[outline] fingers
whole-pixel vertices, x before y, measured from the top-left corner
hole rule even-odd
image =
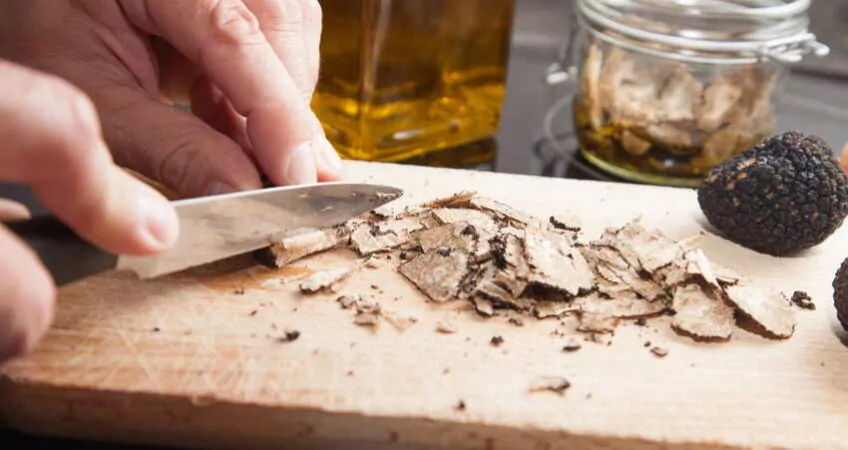
[[[101,109],[110,113],[103,115],[104,128],[113,147],[115,158],[121,164],[132,168],[146,177],[157,180],[186,197],[194,197],[261,188],[260,176],[255,166],[237,143],[216,131],[191,114],[173,108],[151,99],[143,91],[129,87],[114,87],[105,95],[97,95]]]
[[[89,99],[68,83],[7,62],[0,62],[0,147],[0,179],[29,185],[39,202],[86,239],[110,252],[140,254],[164,250],[172,245],[178,231],[177,218],[170,204],[154,190],[135,180],[114,165],[102,139],[96,113]]]
[[[0,364],[7,360],[24,354],[30,351],[46,331],[52,319],[55,291],[53,281],[36,256],[31,250],[4,227],[0,226],[0,271],[3,275],[0,279]]]
[[[327,141],[315,137],[312,124],[316,119],[291,75],[266,39],[255,16],[241,0],[197,0],[191,1],[151,0],[137,1],[123,0],[121,4],[128,18],[145,31],[165,38],[199,67],[226,96],[238,113],[246,118],[246,129],[257,159],[264,171],[275,184],[303,184],[317,181],[319,173],[315,158],[326,158],[331,164],[322,164],[323,170],[332,170],[338,165],[325,148]]]
[[[318,73],[313,67],[319,56],[315,40],[320,40],[320,28],[316,32],[315,28],[320,26],[320,6],[315,7],[318,1],[306,0],[242,0],[258,20],[260,28],[273,49],[286,68],[293,81],[298,87],[302,97],[306,102],[310,101],[317,81]]]
[[[190,90],[190,97],[192,113],[214,129],[222,134],[231,138],[249,154],[253,153],[249,138],[246,131],[245,119],[235,111],[231,103],[224,95],[206,76],[201,76]]]

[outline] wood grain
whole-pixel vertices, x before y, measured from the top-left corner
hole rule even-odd
[[[761,287],[808,291],[816,303],[816,311],[799,311],[796,334],[788,341],[771,341],[738,329],[729,343],[696,343],[669,330],[667,318],[652,320],[647,328],[628,324],[617,331],[611,346],[588,342],[574,354],[560,351],[573,334],[558,337],[559,321],[526,319],[522,328],[508,323],[506,317],[480,318],[463,304],[433,305],[397,274],[385,269],[363,270],[349,280],[342,293],[364,293],[378,299],[385,310],[418,319],[405,333],[384,322],[375,330],[354,325],[352,311],[340,309],[333,294],[301,295],[295,280],[315,270],[349,261],[353,256],[341,250],[303,261],[281,271],[258,267],[245,257],[144,283],[120,273],[110,273],[67,286],[60,293],[54,326],[34,354],[2,367],[0,414],[9,426],[30,432],[140,443],[157,443],[226,448],[450,448],[454,449],[691,448],[848,448],[848,355],[831,301],[833,273],[848,252],[848,235],[844,227],[823,244],[797,257],[772,259],[710,236],[703,247],[710,259],[751,276]],[[367,163],[351,163],[351,179],[395,185],[408,191],[397,207],[469,188],[538,216],[570,212],[578,214],[589,238],[641,215],[647,227],[657,227],[673,238],[686,238],[707,228],[692,190],[627,185]],[[573,386],[563,395],[528,390],[537,376],[564,376]],[[436,333],[436,323],[447,318],[458,328],[455,334]],[[657,358],[644,345],[647,340],[670,350],[666,358]],[[294,342],[279,342],[286,329],[296,329],[302,333]],[[488,341],[497,334],[506,341],[496,348]]]

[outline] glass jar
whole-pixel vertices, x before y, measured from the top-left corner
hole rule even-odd
[[[320,0],[324,15],[321,49],[322,60],[321,73],[313,100],[313,107],[322,123],[330,140],[345,158],[378,161],[394,161],[405,160],[488,138],[498,130],[505,91],[507,66],[515,0]]]
[[[570,71],[578,86],[573,101],[573,120],[582,156],[601,170],[630,181],[677,186],[697,186],[712,166],[776,133],[777,120],[775,107],[787,78],[789,65],[809,54],[826,55],[829,51],[808,30],[808,0],[764,0],[752,1],[716,0],[578,0],[575,14],[579,25],[568,46],[574,65]]]

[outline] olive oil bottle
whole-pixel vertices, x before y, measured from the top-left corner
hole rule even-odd
[[[507,66],[515,0],[320,0],[324,15],[321,49],[321,72],[312,105],[323,125],[330,140],[344,158],[377,161],[401,161],[489,138],[497,131],[505,91]]]

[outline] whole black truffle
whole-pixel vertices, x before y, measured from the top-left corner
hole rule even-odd
[[[848,257],[841,264],[834,277],[832,285],[833,289],[833,298],[834,304],[837,314],[837,318],[844,329],[848,332]]]
[[[819,244],[840,227],[848,213],[848,179],[839,164],[832,148],[822,138],[791,131],[770,138],[749,149],[726,160],[712,169],[698,189],[698,200],[701,208],[710,223],[732,241],[753,250],[774,256],[781,256],[797,252]]]

